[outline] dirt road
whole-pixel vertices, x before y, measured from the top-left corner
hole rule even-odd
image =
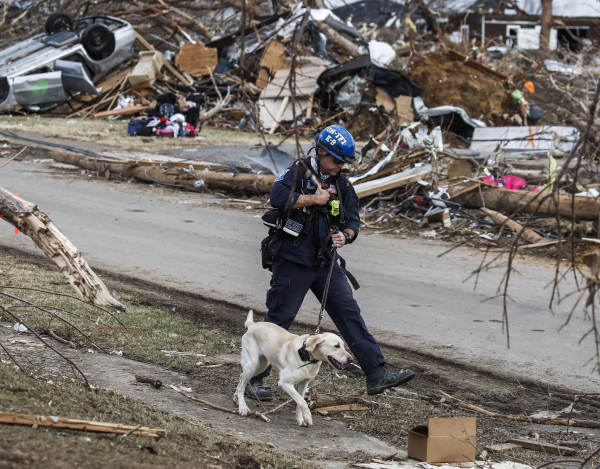
[[[548,310],[549,290],[543,290],[554,274],[551,266],[528,260],[518,261],[519,276],[515,276],[510,293],[509,313],[511,332],[511,348],[507,350],[501,324],[502,300],[498,298],[481,303],[494,295],[504,269],[496,269],[480,277],[477,290],[473,292],[473,280],[463,282],[481,262],[481,252],[462,247],[443,257],[436,257],[449,247],[439,242],[363,235],[343,253],[349,268],[363,286],[356,294],[367,323],[380,341],[475,366],[492,372],[531,379],[588,391],[597,391],[600,380],[584,365],[593,354],[591,342],[577,343],[589,326],[578,313],[568,327],[558,332],[570,308],[570,300],[556,308],[554,316]],[[216,199],[207,195],[189,194],[167,188],[134,183],[129,184],[89,178],[76,172],[58,174],[48,163],[14,162],[0,172],[1,186],[40,206],[84,254],[92,266],[264,311],[264,297],[270,275],[259,266],[258,245],[265,233],[255,210],[225,210],[209,203]],[[13,227],[0,224],[0,245],[35,251],[29,238],[13,234]],[[312,298],[306,302],[298,319],[309,324],[315,322],[317,302]]]

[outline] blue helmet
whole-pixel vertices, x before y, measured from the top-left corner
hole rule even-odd
[[[353,137],[345,128],[340,125],[332,125],[321,131],[315,138],[315,143],[317,148],[323,148],[337,160],[342,161],[345,163],[355,163],[355,158],[354,154],[355,148],[355,143]]]

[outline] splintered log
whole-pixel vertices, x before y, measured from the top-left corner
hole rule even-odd
[[[539,235],[529,228],[525,228],[518,223],[499,213],[489,209],[485,208],[483,210],[491,217],[510,228],[521,234],[522,239],[530,243],[537,243],[545,241],[543,237]]]
[[[359,46],[350,40],[347,39],[330,26],[324,23],[320,23],[319,27],[333,45],[337,46],[343,53],[351,56],[356,58],[362,55],[359,50]]]
[[[77,249],[54,224],[47,215],[39,210],[37,206],[24,200],[0,187],[0,216],[32,239],[38,247],[44,251],[63,273],[82,300],[97,306],[110,306],[119,308],[123,307],[120,302],[113,298],[106,287],[89,266]]]
[[[62,150],[60,151],[51,151],[51,155],[55,161],[81,167],[86,169],[103,173],[107,171],[135,178],[148,183],[156,183],[184,188],[191,190],[201,190],[204,184],[209,188],[230,190],[242,192],[263,193],[269,193],[274,183],[276,176],[239,173],[234,174],[229,171],[230,167],[224,165],[201,163],[188,163],[166,162],[160,163],[105,159],[89,157],[88,156]],[[221,169],[226,171],[207,171],[209,164],[211,169]]]
[[[480,208],[484,206],[489,209],[501,212],[508,216],[517,213],[532,213],[537,209],[537,215],[544,216],[555,216],[559,213],[562,218],[572,218],[572,205],[574,202],[575,212],[575,217],[581,220],[597,221],[600,213],[600,198],[581,196],[575,196],[568,194],[557,194],[555,198],[551,197],[546,198],[546,194],[524,191],[519,191],[481,186],[481,191],[474,189],[472,182],[453,186],[449,192],[453,201],[470,208]],[[459,195],[462,191],[469,191],[464,193]]]

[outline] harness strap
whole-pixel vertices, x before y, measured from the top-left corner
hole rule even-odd
[[[338,257],[340,261],[340,265],[346,276],[350,282],[354,290],[359,290],[360,286],[356,279],[350,272],[346,270],[346,262],[342,257],[338,255]]]

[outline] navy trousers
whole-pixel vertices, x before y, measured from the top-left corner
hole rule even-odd
[[[367,373],[385,361],[378,344],[368,330],[361,316],[359,307],[353,296],[351,288],[344,272],[336,261],[333,269],[325,309],[349,347],[364,372]],[[266,306],[269,312],[263,321],[273,323],[287,330],[292,324],[308,291],[311,290],[317,299],[321,302],[330,265],[319,267],[310,267],[287,260],[281,259],[279,276],[275,283],[271,282],[271,287],[267,294]],[[270,375],[271,366],[258,376],[259,379]]]

